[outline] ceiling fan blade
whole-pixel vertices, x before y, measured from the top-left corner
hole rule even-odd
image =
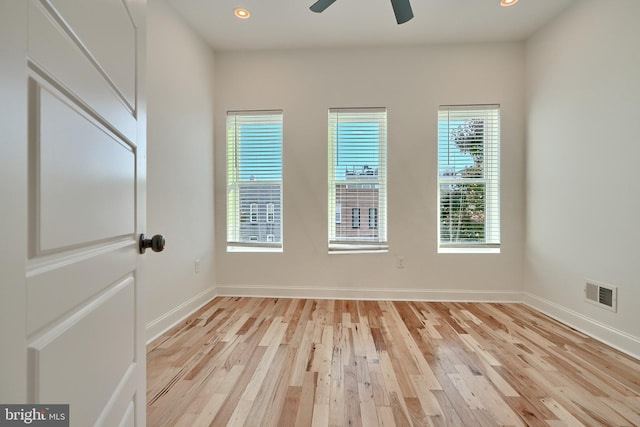
[[[391,0],[393,8],[397,23],[400,24],[404,23],[410,20],[414,17],[412,9],[410,4],[410,0]]]
[[[317,13],[321,13],[322,12],[337,0],[319,0],[310,7],[310,10]]]

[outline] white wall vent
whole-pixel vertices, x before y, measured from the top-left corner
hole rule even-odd
[[[616,312],[617,310],[617,287],[590,280],[587,280],[585,288],[585,300],[588,302],[611,311]]]

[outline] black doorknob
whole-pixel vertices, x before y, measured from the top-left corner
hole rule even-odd
[[[165,244],[165,238],[161,235],[158,234],[153,236],[151,239],[146,239],[144,234],[141,234],[139,241],[139,250],[141,254],[144,254],[147,248],[151,249],[155,252],[159,252],[163,251]]]

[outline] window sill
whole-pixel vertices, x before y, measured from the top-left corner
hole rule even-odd
[[[283,247],[268,247],[246,246],[227,246],[227,252],[230,253],[283,253]]]
[[[378,244],[380,245],[369,245],[347,244],[339,244],[333,243],[329,244],[328,253],[331,254],[352,254],[375,253],[388,253],[388,245]]]
[[[438,247],[438,254],[499,254],[501,250],[495,247],[488,248],[488,247],[452,247]]]

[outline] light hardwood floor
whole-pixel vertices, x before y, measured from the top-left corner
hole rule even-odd
[[[148,426],[160,426],[472,426],[640,426],[640,362],[520,304],[452,303],[237,298],[222,297],[214,300],[148,346]]]

